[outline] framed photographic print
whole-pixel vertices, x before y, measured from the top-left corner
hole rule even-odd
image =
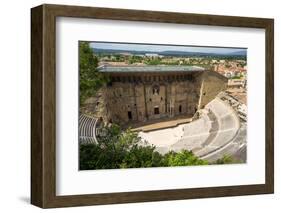
[[[31,178],[31,203],[42,208],[169,200],[273,193],[274,188],[274,19],[193,14],[57,5],[42,5],[31,9],[31,59],[32,105]]]

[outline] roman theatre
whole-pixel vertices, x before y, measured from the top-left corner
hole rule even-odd
[[[99,127],[105,124],[116,123],[125,129],[129,127],[138,132],[139,136],[147,142],[156,146],[156,150],[161,153],[165,153],[171,150],[178,152],[183,149],[192,150],[197,156],[210,161],[214,161],[223,155],[228,154],[235,154],[240,155],[245,152],[246,147],[245,142],[240,140],[246,135],[246,127],[241,125],[239,116],[223,94],[227,87],[227,78],[215,72],[206,70],[204,68],[195,66],[147,66],[113,66],[105,65],[98,68],[99,71],[109,79],[109,82],[99,90],[96,96],[90,98],[86,101],[85,106],[80,112],[79,123],[79,135],[81,143],[92,143],[96,141],[96,136],[99,132]]]

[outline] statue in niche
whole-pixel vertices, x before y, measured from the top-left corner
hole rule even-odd
[[[158,85],[155,85],[153,88],[153,96],[154,94],[159,95],[159,91],[160,89]]]

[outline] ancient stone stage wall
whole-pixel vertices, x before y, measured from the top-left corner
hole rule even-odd
[[[191,117],[195,114],[198,109],[204,108],[205,105],[215,98],[218,93],[226,89],[227,82],[226,78],[216,73],[208,71],[196,71],[182,72],[173,71],[164,73],[158,72],[142,73],[138,72],[132,73],[109,73],[110,82],[98,92],[97,97],[93,97],[89,104],[95,117],[102,117],[105,122],[111,122],[126,126],[132,124],[150,122],[154,121],[157,122],[162,119],[171,119],[182,116]]]

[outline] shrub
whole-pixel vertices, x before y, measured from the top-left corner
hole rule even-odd
[[[178,153],[172,151],[164,155],[162,155],[156,151],[154,146],[148,144],[141,141],[141,139],[136,132],[134,132],[129,129],[123,132],[122,132],[120,127],[116,125],[112,125],[111,127],[103,127],[101,136],[98,137],[98,142],[94,144],[80,144],[80,170],[101,169],[133,168],[154,167],[183,166],[196,165],[205,165],[209,163],[197,157],[190,151],[184,150]]]

